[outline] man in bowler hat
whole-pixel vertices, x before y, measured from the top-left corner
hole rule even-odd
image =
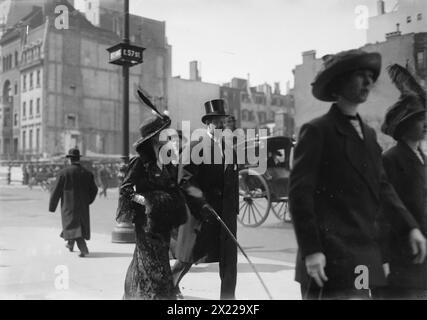
[[[206,114],[201,119],[206,126],[206,131],[201,140],[205,148],[201,152],[200,157],[207,149],[211,154],[209,163],[204,161],[200,164],[196,164],[191,158],[190,164],[183,166],[181,184],[187,199],[188,205],[191,213],[186,223],[179,228],[176,249],[177,262],[172,269],[177,292],[179,292],[179,282],[188,271],[193,263],[200,262],[208,263],[219,262],[219,270],[221,282],[220,299],[234,299],[237,274],[237,246],[212,214],[213,209],[236,237],[237,227],[238,201],[238,176],[237,165],[225,161],[226,148],[233,152],[232,145],[228,146],[223,138],[217,136],[214,130],[223,130],[225,119],[228,116],[225,111],[225,102],[221,99],[216,99],[205,103]],[[194,142],[190,147],[194,147]]]
[[[333,103],[328,113],[303,125],[294,153],[294,160],[290,178],[290,188],[289,197],[291,213],[298,245],[296,269],[296,279],[301,285],[301,291],[304,299],[370,299],[372,289],[386,285],[386,280],[383,268],[383,260],[379,238],[379,220],[381,208],[398,234],[408,240],[418,261],[424,260],[426,251],[425,239],[421,233],[418,224],[399,199],[394,189],[387,179],[382,164],[381,149],[377,142],[375,131],[366,124],[358,113],[358,106],[365,102],[381,71],[381,56],[377,53],[369,53],[359,50],[351,50],[328,56],[324,61],[324,65],[312,85],[312,93],[317,99]]]
[[[61,212],[63,232],[59,235],[67,241],[66,247],[72,252],[76,241],[80,252],[80,257],[86,256],[89,252],[85,240],[90,240],[90,229],[89,206],[95,200],[98,190],[92,173],[80,165],[80,151],[76,148],[71,148],[66,156],[70,161],[71,165],[61,170],[58,175],[50,196],[49,209],[50,212],[55,212],[60,199],[61,201]]]

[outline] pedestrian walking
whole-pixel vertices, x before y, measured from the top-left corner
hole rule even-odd
[[[191,158],[188,165],[184,162],[181,184],[186,195],[191,214],[188,215],[187,223],[179,228],[175,255],[177,260],[172,269],[176,291],[180,294],[179,284],[184,275],[189,271],[193,263],[201,262],[208,263],[219,262],[219,271],[221,282],[220,299],[234,299],[237,276],[237,247],[233,240],[215,219],[210,211],[215,210],[235,237],[237,230],[238,198],[238,177],[237,164],[225,162],[226,148],[233,153],[233,158],[236,159],[232,146],[227,146],[224,140],[216,135],[215,130],[223,130],[226,116],[224,99],[217,99],[205,103],[206,114],[201,119],[207,129],[200,141],[192,142],[191,149],[198,143],[204,144],[200,154],[201,159],[210,159],[210,161],[196,162]],[[202,153],[206,150],[212,154],[207,157]],[[218,163],[215,159],[219,159]]]
[[[54,187],[52,188],[49,205],[49,212],[55,212],[59,201],[61,201],[62,233],[59,235],[67,241],[66,247],[73,252],[75,241],[80,251],[80,257],[86,256],[89,252],[85,240],[90,240],[90,225],[89,206],[95,200],[98,190],[92,173],[80,165],[80,151],[76,148],[71,148],[66,156],[70,161],[70,165],[59,172]]]
[[[319,100],[333,103],[328,113],[303,125],[294,153],[293,167],[290,176],[290,190],[289,195],[290,209],[298,245],[296,268],[296,279],[301,285],[303,299],[371,299],[371,289],[386,285],[379,235],[380,208],[384,208],[385,217],[390,220],[394,228],[413,248],[419,262],[424,260],[426,251],[424,238],[419,225],[401,202],[392,186],[386,178],[381,157],[381,149],[377,143],[375,131],[366,124],[358,113],[358,107],[366,101],[372,88],[380,73],[381,67],[381,55],[375,52],[369,53],[359,50],[350,50],[326,57],[323,67],[312,84],[312,93]]]
[[[384,123],[381,131],[397,140],[397,144],[383,154],[384,167],[391,182],[400,198],[417,222],[424,236],[427,237],[427,158],[421,148],[421,143],[425,138],[427,130],[426,119],[426,95],[424,91],[407,70],[395,64],[389,69],[393,80],[399,88],[405,87],[399,100],[387,110]],[[412,250],[405,238],[392,227],[388,238],[388,258],[390,273],[388,277],[388,285],[383,292],[383,298],[390,299],[427,299],[427,262],[413,264],[414,256]]]
[[[160,151],[166,142],[159,139],[160,131],[170,126],[171,121],[169,116],[159,114],[155,117],[148,118],[140,127],[141,138],[135,142],[134,146],[138,155],[131,159],[121,186],[117,219],[119,220],[125,217],[135,225],[136,243],[133,257],[126,274],[124,299],[139,299],[148,300],[175,299],[176,295],[174,291],[172,276],[169,260],[169,246],[172,229],[184,223],[186,219],[185,199],[180,190],[177,183],[177,167],[170,163],[166,163],[161,157]]]

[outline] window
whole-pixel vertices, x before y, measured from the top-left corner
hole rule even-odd
[[[29,117],[32,117],[33,115],[33,100],[30,100],[29,113]]]
[[[417,16],[417,20],[420,21],[421,21],[423,17],[422,18],[422,13],[418,13]]]
[[[36,114],[39,115],[40,113],[40,98],[37,98],[36,107]]]
[[[22,150],[26,150],[26,132],[27,131],[23,130],[22,135]]]
[[[40,70],[38,70],[37,73],[36,83],[36,87],[40,87]]]
[[[88,9],[91,10],[91,2],[88,2]]]
[[[14,124],[12,125],[17,126],[18,126],[18,115],[16,112],[14,115]]]
[[[23,92],[27,91],[26,90],[26,75],[23,75]]]
[[[17,95],[18,93],[18,86],[17,82],[15,82],[14,87],[14,94]]]
[[[33,144],[33,131],[31,128],[29,131],[29,138],[28,136],[29,140],[29,148],[32,152]]]
[[[410,21],[412,21],[411,16],[407,16],[407,22],[408,24],[412,22]]]
[[[33,72],[31,72],[30,75],[30,80],[29,89],[31,90],[33,87]]]
[[[40,128],[37,128],[36,131],[36,151],[39,152],[40,148]]]
[[[23,104],[22,117],[25,118],[26,116],[26,102],[23,102]]]
[[[418,68],[424,68],[425,62],[424,56],[424,52],[422,51],[421,51],[417,53],[417,64]]]
[[[18,53],[19,52],[15,51],[15,67],[18,67],[19,62],[18,59]]]
[[[76,116],[73,114],[68,114],[66,118],[66,127],[69,128],[75,128],[76,126]]]

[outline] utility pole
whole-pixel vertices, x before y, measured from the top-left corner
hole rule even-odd
[[[145,48],[135,46],[130,44],[129,35],[129,0],[124,0],[124,33],[123,42],[116,45],[108,49],[110,57],[110,63],[122,66],[123,92],[122,133],[123,131],[122,144],[122,156],[121,156],[123,163],[121,169],[123,177],[123,171],[125,171],[129,161],[129,68],[143,62],[143,52]],[[131,221],[128,221],[125,217],[122,220],[118,222],[112,233],[112,242],[123,243],[135,243],[135,235],[134,228]]]

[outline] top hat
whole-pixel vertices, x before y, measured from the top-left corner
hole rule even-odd
[[[80,157],[80,152],[78,148],[71,148],[70,150],[69,148],[68,155],[67,153],[66,158],[72,158],[79,159]]]
[[[416,116],[426,113],[426,108],[423,104],[422,100],[418,96],[409,94],[407,95],[402,95],[396,103],[387,109],[384,122],[381,127],[381,131],[385,134],[390,136],[397,140],[402,132],[400,132],[403,124],[409,120],[413,119]]]
[[[212,117],[219,116],[220,116],[224,117],[229,116],[225,111],[225,101],[222,99],[216,99],[208,101],[204,104],[206,113],[201,119],[202,122],[206,124],[206,120],[207,120]]]
[[[161,116],[163,117],[155,116],[146,119],[142,124],[139,129],[140,130],[141,138],[136,141],[133,145],[136,149],[137,148],[141,145],[148,140],[153,137],[162,130],[170,126],[171,122],[171,119],[166,115]]]
[[[318,100],[330,102],[336,101],[336,97],[333,96],[330,86],[337,77],[350,72],[362,69],[367,69],[373,71],[373,79],[375,82],[378,78],[381,70],[381,54],[374,52],[370,53],[357,49],[352,50],[343,51],[334,55],[325,56],[322,70],[317,75],[312,85],[312,93]]]

